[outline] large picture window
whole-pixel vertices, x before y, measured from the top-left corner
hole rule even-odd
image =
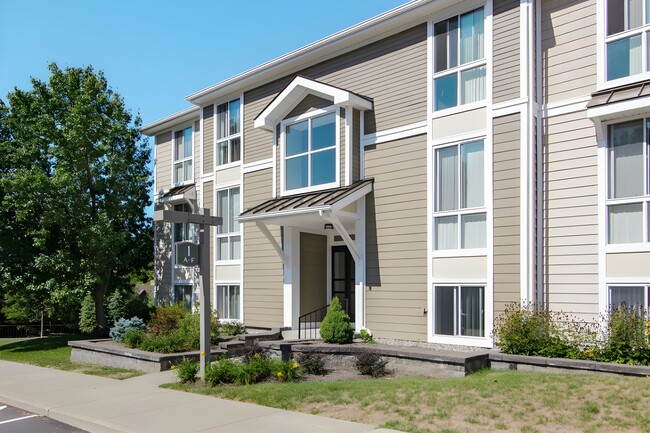
[[[648,151],[648,142],[649,128],[648,119],[641,119],[609,126],[609,139],[607,149],[607,238],[609,244],[618,244],[645,243],[649,242],[648,233],[650,198]]]
[[[484,43],[484,9],[480,8],[473,11],[438,22],[434,24],[434,110],[437,111],[484,100],[486,92],[486,67]]]
[[[193,160],[193,135],[192,128],[189,127],[182,130],[176,131],[174,134],[174,162],[173,179],[175,186],[193,180],[193,170],[192,166]]]
[[[217,106],[217,126],[216,130],[217,144],[217,165],[223,165],[239,161],[241,158],[241,118],[240,100],[238,99]]]
[[[435,192],[434,227],[434,250],[477,249],[486,248],[486,216],[484,194],[484,164],[484,141],[480,140],[435,149],[434,188]]]
[[[219,319],[241,320],[240,309],[240,285],[217,285],[216,292],[216,302]]]
[[[336,115],[333,111],[326,114],[317,116],[285,125],[284,171],[285,175],[285,190],[299,190],[316,186],[333,185],[336,181]]]
[[[485,311],[484,286],[449,286],[441,285],[435,287],[435,293],[434,297],[435,307],[434,332],[438,335],[484,337],[485,333],[484,321]]]
[[[640,74],[649,70],[650,56],[643,54],[648,52],[650,32],[650,0],[606,0],[606,44],[607,68],[606,79],[609,81]],[[644,56],[647,60],[644,65]]]
[[[217,243],[217,260],[239,260],[241,257],[241,244],[240,223],[235,220],[235,217],[239,215],[240,211],[240,187],[226,189],[217,191],[217,216],[223,217],[223,222],[221,226],[217,226],[216,245]]]

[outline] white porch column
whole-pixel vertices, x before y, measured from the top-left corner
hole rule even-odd
[[[283,294],[284,326],[293,329],[298,329],[298,320],[300,313],[300,233],[297,228],[284,226],[284,252],[288,260],[289,265],[284,265],[284,289]]]
[[[365,289],[366,275],[366,227],[365,196],[357,200],[357,210],[358,218],[355,222],[355,244],[361,260],[355,261],[355,332],[360,332],[361,329],[365,328],[366,322],[366,293]]]

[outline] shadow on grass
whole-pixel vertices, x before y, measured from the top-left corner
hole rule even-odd
[[[68,335],[30,338],[10,343],[3,344],[1,339],[0,341],[0,352],[10,352],[19,353],[36,352],[59,349],[68,346],[68,341],[88,339],[90,337],[82,335],[72,334]]]

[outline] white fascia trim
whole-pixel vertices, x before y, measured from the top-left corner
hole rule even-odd
[[[307,208],[299,209],[288,211],[284,211],[272,214],[255,215],[247,216],[241,216],[235,217],[235,220],[239,222],[245,222],[262,221],[270,219],[274,219],[278,218],[312,213],[327,212],[331,212],[331,206],[323,206],[321,207]]]
[[[140,128],[141,133],[148,136],[152,136],[180,123],[185,123],[193,119],[199,115],[201,108],[197,106],[193,106],[146,125]]]
[[[298,103],[308,94],[312,94],[325,99],[332,100],[334,105],[336,105],[364,110],[370,110],[374,107],[372,102],[348,91],[309,79],[298,75],[273,101],[254,121],[254,128],[262,128],[274,131],[277,123]]]
[[[514,99],[492,105],[492,118],[505,116],[513,114],[520,112],[522,105],[526,105],[528,102],[528,97],[522,97],[520,98]]]
[[[340,210],[353,203],[370,193],[373,189],[373,184],[368,184],[362,188],[346,197],[340,200],[331,206],[332,212],[342,216],[342,212]]]
[[[418,122],[403,126],[365,135],[362,134],[361,143],[362,147],[378,144],[414,136],[426,134],[428,129],[428,123],[426,119],[425,121]]]
[[[246,164],[242,165],[242,170],[244,174],[253,172],[266,169],[272,168],[274,160],[273,158],[266,158],[268,159],[261,160]]]
[[[205,182],[214,180],[214,173],[208,173],[200,176],[200,180],[203,182]]]
[[[602,122],[603,121],[618,119],[626,117],[635,116],[642,114],[647,114],[650,110],[650,95],[642,97],[608,104],[587,109],[587,117],[591,119],[597,119]]]
[[[546,104],[542,108],[542,117],[546,118],[568,114],[584,110],[591,98],[591,95],[587,95],[581,97],[573,98]]]

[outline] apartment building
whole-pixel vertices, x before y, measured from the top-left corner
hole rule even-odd
[[[379,337],[490,347],[493,320],[510,301],[532,302],[594,321],[610,304],[649,305],[650,277],[650,175],[648,139],[650,128],[650,0],[416,0],[188,96],[193,107],[143,127],[143,133],[155,137],[155,206],[190,211],[207,208],[224,219],[223,225],[211,230],[211,300],[222,318],[243,321],[247,326],[297,328],[309,312],[322,311],[334,295],[340,298],[358,330],[367,328]],[[173,266],[173,244],[196,239],[196,227],[158,223],[156,230],[156,294],[158,302],[195,302],[198,280],[194,269]]]

